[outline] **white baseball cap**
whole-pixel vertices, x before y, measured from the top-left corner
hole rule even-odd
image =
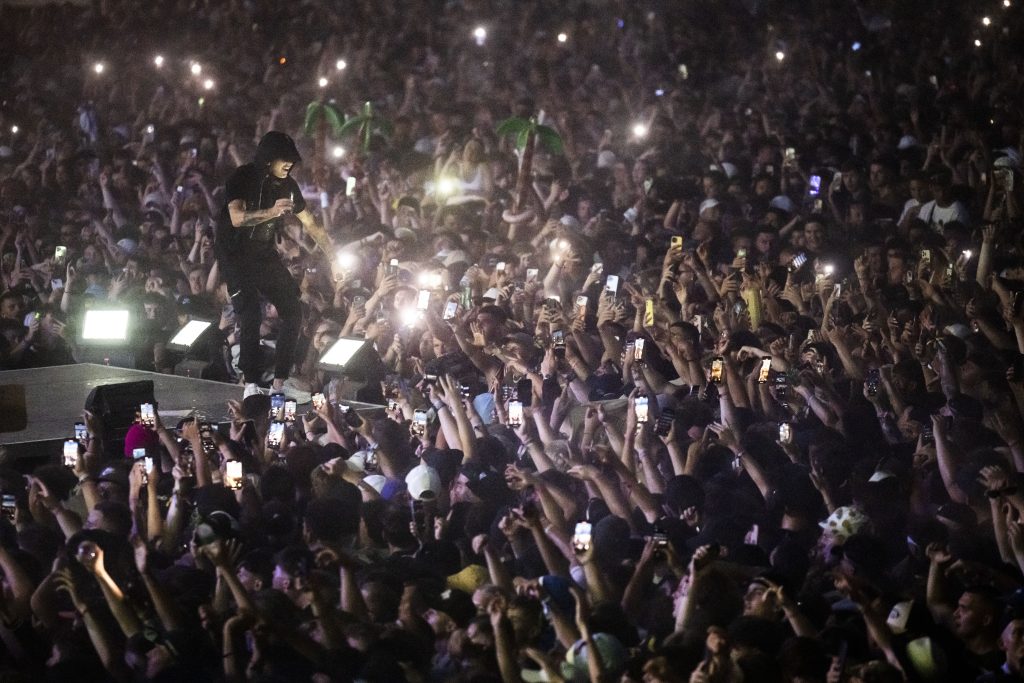
[[[425,492],[430,491],[435,498],[440,494],[442,485],[439,474],[436,469],[425,464],[421,463],[415,467],[406,475],[405,482],[411,497],[415,500],[420,500]]]

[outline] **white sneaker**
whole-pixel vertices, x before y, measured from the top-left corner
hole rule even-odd
[[[245,387],[243,394],[243,398],[248,398],[249,396],[263,394],[268,394],[271,392],[267,389],[263,389],[258,386],[254,383],[247,383]]]
[[[290,378],[284,382],[280,392],[284,394],[288,399],[295,400],[297,404],[303,404],[310,403],[312,399],[312,394],[296,386],[294,379]]]

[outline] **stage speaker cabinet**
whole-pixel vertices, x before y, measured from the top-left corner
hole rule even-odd
[[[204,361],[190,359],[186,359],[177,363],[174,368],[174,374],[178,376],[202,379],[212,379],[211,363]]]
[[[101,419],[104,431],[103,438],[105,452],[108,457],[123,457],[123,448],[126,434],[136,419],[139,406],[144,403],[154,403],[154,384],[152,380],[103,385],[94,388],[87,397],[84,408]]]
[[[25,389],[23,385],[10,384],[12,385],[0,385],[0,433],[14,432],[24,430],[27,426],[27,414]]]

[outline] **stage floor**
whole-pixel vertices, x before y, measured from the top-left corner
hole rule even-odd
[[[197,410],[212,422],[222,422],[228,420],[227,401],[231,399],[242,400],[243,387],[224,383],[94,364],[78,364],[64,366],[0,372],[0,384],[19,384],[25,387],[28,424],[24,430],[0,435],[0,445],[13,445],[65,439],[73,436],[74,423],[81,420],[85,399],[95,386],[150,380],[154,383],[154,396],[162,416],[171,425],[190,411]]]
[[[229,421],[227,401],[243,399],[244,387],[237,385],[95,364],[78,364],[43,368],[0,372],[0,385],[24,385],[26,399],[27,427],[20,431],[0,433],[0,447],[18,460],[41,458],[59,460],[64,439],[73,438],[75,422],[81,420],[87,395],[97,386],[152,380],[154,387],[154,395],[160,415],[166,425],[173,426],[183,417],[198,411],[205,420],[215,424],[223,424]],[[381,410],[382,406],[343,399],[342,403],[361,413],[370,413]]]

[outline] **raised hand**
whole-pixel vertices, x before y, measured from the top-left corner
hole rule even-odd
[[[80,613],[87,612],[88,606],[80,597],[77,584],[75,580],[74,575],[70,569],[66,567],[56,571],[54,574],[54,582],[56,585],[56,590],[67,593],[75,608]]]
[[[926,549],[926,555],[931,562],[939,564],[946,564],[953,560],[951,553],[948,550],[945,545],[937,542],[929,543]]]
[[[589,464],[579,464],[569,468],[566,473],[575,478],[584,481],[594,481],[599,477],[600,471],[596,466]]]
[[[92,541],[84,541],[77,547],[76,558],[83,567],[92,574],[99,574],[105,571],[104,562],[104,554],[103,550],[99,545]]]
[[[1016,557],[1024,556],[1024,527],[1019,520],[1015,519],[1015,509],[1011,506],[1007,505],[1005,510],[1007,535],[1013,552]]]
[[[271,216],[275,218],[285,214],[292,213],[294,209],[294,202],[288,198],[283,198],[277,200],[274,204],[268,211],[270,212]]]
[[[996,492],[1006,488],[1008,479],[1005,470],[999,466],[986,466],[981,469],[979,474],[978,481],[985,487],[988,492]]]
[[[223,540],[216,539],[201,547],[200,552],[207,557],[214,566],[220,568],[225,568],[230,566],[231,556]]]
[[[521,469],[514,465],[510,465],[506,467],[504,475],[509,488],[515,491],[521,491],[532,485],[535,480],[534,473]]]
[[[733,448],[738,447],[739,442],[733,430],[721,423],[712,423],[707,427],[718,436],[718,439],[721,444],[729,448]]]

